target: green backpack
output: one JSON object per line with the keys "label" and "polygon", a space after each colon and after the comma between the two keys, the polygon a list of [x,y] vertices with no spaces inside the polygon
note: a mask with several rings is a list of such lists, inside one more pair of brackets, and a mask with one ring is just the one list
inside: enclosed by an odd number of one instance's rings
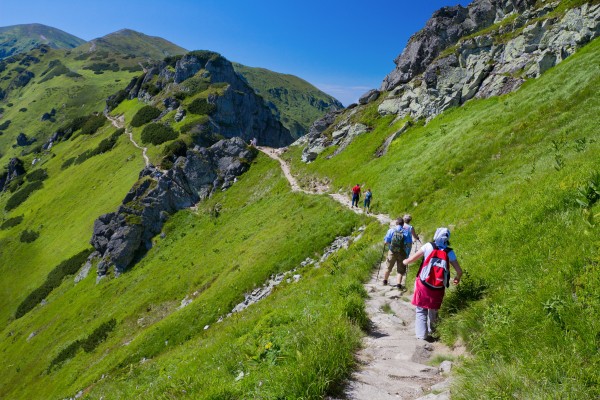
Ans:
{"label": "green backpack", "polygon": [[389,248],[393,253],[405,252],[405,239],[403,230],[395,230],[392,236]]}

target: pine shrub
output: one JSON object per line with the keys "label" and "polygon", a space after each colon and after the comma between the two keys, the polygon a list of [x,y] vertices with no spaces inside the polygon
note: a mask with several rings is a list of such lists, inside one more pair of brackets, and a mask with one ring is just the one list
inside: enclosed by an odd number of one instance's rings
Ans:
{"label": "pine shrub", "polygon": [[169,126],[157,123],[150,123],[144,127],[141,135],[141,139],[143,143],[150,143],[154,145],[158,145],[168,141],[176,139],[178,137],[178,133],[176,132]]}
{"label": "pine shrub", "polygon": [[207,99],[202,98],[198,98],[193,100],[188,107],[188,111],[193,114],[202,115],[210,115],[216,111],[216,107],[214,104],[208,103]]}
{"label": "pine shrub", "polygon": [[3,222],[0,226],[0,230],[5,230],[18,225],[23,221],[24,217],[22,215],[16,217],[10,218]]}
{"label": "pine shrub", "polygon": [[14,193],[8,200],[5,206],[5,210],[9,211],[15,208],[25,201],[32,193],[39,189],[43,188],[43,183],[40,181],[32,182],[23,188]]}
{"label": "pine shrub", "polygon": [[131,122],[131,126],[135,127],[139,127],[151,121],[159,116],[161,112],[158,108],[148,105],[143,107],[136,113]]}

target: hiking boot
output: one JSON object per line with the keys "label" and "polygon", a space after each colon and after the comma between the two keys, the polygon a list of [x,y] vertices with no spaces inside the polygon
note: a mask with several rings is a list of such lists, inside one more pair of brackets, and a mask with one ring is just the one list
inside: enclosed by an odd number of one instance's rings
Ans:
{"label": "hiking boot", "polygon": [[388,283],[388,281],[387,280],[383,280],[383,284],[385,287]]}

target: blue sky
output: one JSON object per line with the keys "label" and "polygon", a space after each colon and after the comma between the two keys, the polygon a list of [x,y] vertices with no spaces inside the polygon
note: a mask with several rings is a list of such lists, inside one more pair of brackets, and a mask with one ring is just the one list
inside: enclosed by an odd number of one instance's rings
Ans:
{"label": "blue sky", "polygon": [[149,35],[162,37],[189,50],[206,49],[218,52],[230,60],[247,65],[299,76],[348,105],[369,89],[378,88],[384,78],[394,67],[393,59],[401,52],[411,35],[422,28],[434,11],[444,6],[470,3],[463,0],[431,0],[423,1],[361,0],[332,1],[318,0],[291,1],[259,0],[202,0],[140,1],[136,0],[60,1],[37,0],[17,1],[1,0],[0,27],[35,22],[55,27],[86,40],[90,40],[124,28],[132,29]]}

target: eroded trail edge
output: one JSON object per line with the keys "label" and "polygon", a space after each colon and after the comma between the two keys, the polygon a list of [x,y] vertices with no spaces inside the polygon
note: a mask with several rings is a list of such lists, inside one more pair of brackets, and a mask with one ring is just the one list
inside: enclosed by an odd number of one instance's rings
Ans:
{"label": "eroded trail edge", "polygon": [[[383,286],[375,270],[365,288],[369,296],[366,302],[366,307],[372,326],[363,342],[363,347],[357,354],[359,366],[347,383],[344,399],[367,400],[408,399],[437,400],[450,399],[450,380],[448,376],[451,368],[451,362],[445,360],[439,367],[427,364],[436,356],[452,359],[464,353],[462,348],[451,349],[438,342],[432,343],[416,340],[414,332],[415,309],[410,303],[410,293],[388,286]],[[284,175],[289,182],[292,190],[311,195],[327,194],[334,200],[356,213],[363,213],[361,208],[352,208],[348,193],[328,193],[327,188],[320,187],[311,190],[303,189],[291,172],[289,166],[280,156],[284,150],[260,146],[259,150],[279,162]],[[367,214],[385,225],[390,225],[393,219],[384,214]],[[392,276],[390,280],[394,283],[396,278]],[[381,276],[386,265],[382,265]]]}

